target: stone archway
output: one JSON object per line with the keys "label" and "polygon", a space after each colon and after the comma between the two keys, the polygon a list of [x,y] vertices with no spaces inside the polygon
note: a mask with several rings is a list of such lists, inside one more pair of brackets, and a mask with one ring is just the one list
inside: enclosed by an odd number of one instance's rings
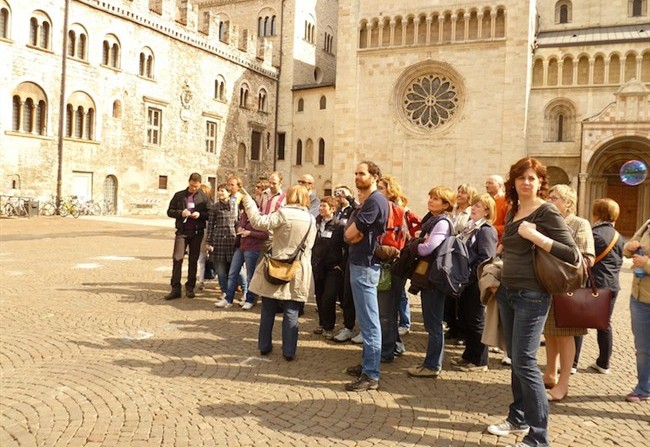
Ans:
{"label": "stone archway", "polygon": [[619,173],[621,166],[629,160],[639,160],[645,162],[650,168],[650,139],[638,136],[620,137],[607,142],[597,149],[588,162],[586,180],[586,190],[583,207],[583,215],[591,215],[591,205],[595,199],[608,196],[620,204],[621,212],[617,225],[619,232],[625,236],[631,236],[650,214],[650,178],[646,179],[641,185],[635,186],[626,185],[620,180]]}

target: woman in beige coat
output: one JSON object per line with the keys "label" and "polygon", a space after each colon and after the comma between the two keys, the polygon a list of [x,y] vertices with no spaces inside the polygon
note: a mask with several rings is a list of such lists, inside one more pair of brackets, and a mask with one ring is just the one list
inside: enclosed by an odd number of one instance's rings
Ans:
{"label": "woman in beige coat", "polygon": [[264,270],[267,266],[265,261],[258,263],[248,289],[262,297],[262,304],[258,342],[258,346],[262,355],[268,355],[272,350],[272,332],[277,308],[283,310],[282,350],[284,358],[288,361],[292,361],[296,354],[298,334],[298,319],[301,306],[314,292],[314,288],[311,261],[311,253],[317,232],[314,218],[309,212],[309,192],[304,186],[296,185],[289,188],[286,195],[286,204],[270,215],[261,215],[253,198],[248,195],[242,200],[251,224],[255,229],[272,232],[271,254],[274,258],[285,259],[291,256],[305,239],[305,245],[300,262],[300,267],[291,281],[285,284],[277,285],[269,283],[265,278]]}

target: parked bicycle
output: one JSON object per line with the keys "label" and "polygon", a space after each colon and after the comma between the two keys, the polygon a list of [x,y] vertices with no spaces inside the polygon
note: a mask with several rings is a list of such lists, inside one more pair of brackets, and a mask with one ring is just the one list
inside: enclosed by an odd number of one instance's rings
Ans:
{"label": "parked bicycle", "polygon": [[40,202],[39,213],[44,216],[51,216],[55,214],[56,210],[56,196],[52,195],[48,200],[43,200]]}
{"label": "parked bicycle", "polygon": [[28,217],[28,212],[24,202],[30,198],[28,198],[13,196],[8,196],[6,202],[2,208],[2,214],[8,217]]}
{"label": "parked bicycle", "polygon": [[100,202],[101,210],[101,214],[104,215],[114,215],[115,213],[115,207],[114,202],[110,200],[105,199]]}
{"label": "parked bicycle", "polygon": [[61,203],[58,210],[60,216],[65,217],[71,214],[75,218],[79,217],[81,213],[80,210],[80,206],[76,196],[72,196],[70,197],[66,197]]}

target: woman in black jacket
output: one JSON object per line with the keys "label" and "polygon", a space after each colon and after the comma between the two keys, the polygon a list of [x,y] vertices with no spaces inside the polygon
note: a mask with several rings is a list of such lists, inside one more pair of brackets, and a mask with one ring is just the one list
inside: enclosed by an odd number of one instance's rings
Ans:
{"label": "woman in black jacket", "polygon": [[317,334],[323,334],[327,339],[332,339],[335,324],[336,302],[342,289],[344,268],[343,259],[344,242],[343,237],[343,227],[334,216],[338,204],[335,198],[331,196],[325,196],[320,200],[319,215],[316,219],[316,226],[318,230],[312,253],[311,261],[315,283],[315,293],[319,317],[319,326],[313,332]]}
{"label": "woman in black jacket", "polygon": [[[617,296],[620,289],[619,276],[623,261],[623,253],[624,241],[615,229],[614,225],[620,213],[620,208],[617,202],[608,198],[596,199],[592,206],[592,230],[594,241],[596,259],[592,268],[593,277],[597,288],[608,288],[612,290],[612,299],[610,305],[610,320],[612,315]],[[610,362],[613,346],[611,320],[607,330],[597,329],[597,339],[599,350],[599,355],[596,361],[589,367],[603,374],[609,374]],[[582,344],[583,336],[575,336],[576,352],[573,367],[577,369]]]}
{"label": "woman in black jacket", "polygon": [[461,357],[451,361],[452,365],[462,371],[470,372],[477,371],[488,371],[488,346],[481,342],[485,318],[484,316],[485,310],[480,298],[480,293],[478,285],[477,268],[482,262],[495,256],[498,238],[497,233],[492,224],[496,216],[496,205],[494,199],[486,193],[473,198],[471,208],[470,220],[459,237],[467,244],[470,264],[470,281],[459,298],[458,306],[466,328],[465,349]]}

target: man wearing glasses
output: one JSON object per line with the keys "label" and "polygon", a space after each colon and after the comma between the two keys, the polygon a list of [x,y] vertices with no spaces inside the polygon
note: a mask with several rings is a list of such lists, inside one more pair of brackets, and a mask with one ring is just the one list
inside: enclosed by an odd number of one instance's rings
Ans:
{"label": "man wearing glasses", "polygon": [[320,201],[313,189],[313,186],[315,181],[314,177],[308,174],[304,174],[298,181],[299,184],[306,187],[309,191],[310,203],[310,213],[315,217],[319,216],[319,211]]}

